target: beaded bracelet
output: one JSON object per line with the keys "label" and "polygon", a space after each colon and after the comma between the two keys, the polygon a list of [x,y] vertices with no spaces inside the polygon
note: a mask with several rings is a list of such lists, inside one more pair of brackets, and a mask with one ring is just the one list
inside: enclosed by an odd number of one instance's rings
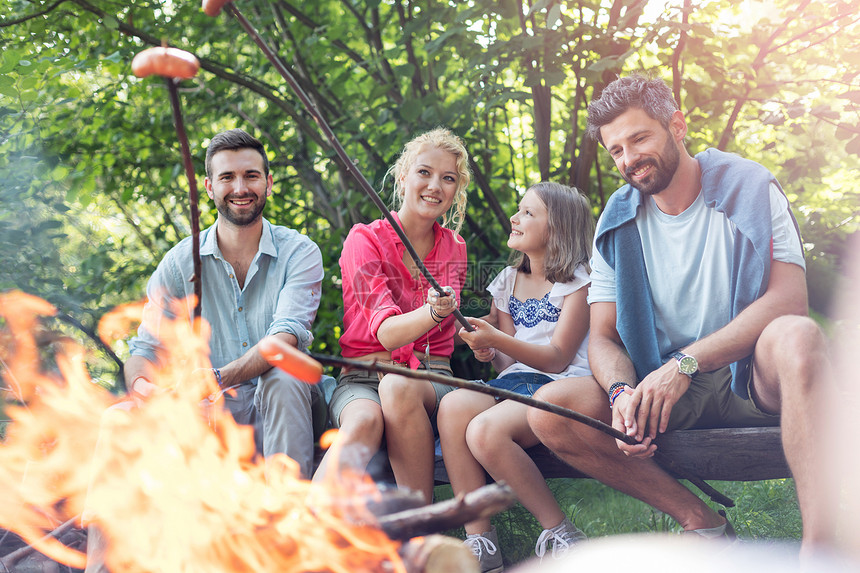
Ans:
{"label": "beaded bracelet", "polygon": [[215,376],[219,387],[223,386],[222,385],[222,377],[219,369],[217,368],[212,368],[213,373]]}
{"label": "beaded bracelet", "polygon": [[609,390],[609,394],[610,410],[614,406],[614,402],[617,398],[619,396],[624,393],[626,388],[630,387],[630,385],[626,383],[622,382],[616,382],[610,386]]}

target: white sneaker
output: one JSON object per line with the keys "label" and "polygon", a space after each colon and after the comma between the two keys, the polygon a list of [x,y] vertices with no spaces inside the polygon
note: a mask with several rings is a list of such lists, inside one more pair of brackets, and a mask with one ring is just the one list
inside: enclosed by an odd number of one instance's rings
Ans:
{"label": "white sneaker", "polygon": [[574,544],[585,539],[586,535],[573,524],[569,519],[565,518],[559,525],[551,529],[545,529],[538,538],[535,548],[536,555],[542,560],[547,550],[546,544],[551,543],[552,545],[551,554],[554,559],[559,559],[568,553]]}
{"label": "white sneaker", "polygon": [[707,539],[718,539],[727,540],[733,544],[737,539],[737,535],[732,525],[728,520],[724,510],[719,510],[718,512],[722,517],[726,519],[726,523],[720,526],[713,528],[705,528],[686,531],[683,533],[686,535],[695,535]]}
{"label": "white sneaker", "polygon": [[479,534],[468,534],[464,543],[473,553],[479,561],[482,573],[501,573],[504,569],[502,557],[498,547],[498,541],[495,527],[491,527],[490,531]]}

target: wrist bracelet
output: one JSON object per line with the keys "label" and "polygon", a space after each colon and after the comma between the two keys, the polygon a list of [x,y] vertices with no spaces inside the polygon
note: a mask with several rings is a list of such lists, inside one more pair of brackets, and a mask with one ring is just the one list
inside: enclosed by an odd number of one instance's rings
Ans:
{"label": "wrist bracelet", "polygon": [[434,321],[437,324],[441,324],[444,320],[445,317],[440,316],[435,310],[432,305],[428,305],[430,310],[431,317]]}
{"label": "wrist bracelet", "polygon": [[217,382],[219,387],[223,386],[222,385],[222,377],[219,369],[217,368],[212,368],[212,371],[215,376]]}
{"label": "wrist bracelet", "polygon": [[611,385],[608,392],[609,394],[610,410],[614,406],[614,402],[617,398],[619,396],[624,393],[626,388],[631,387],[630,385],[624,382],[616,382]]}
{"label": "wrist bracelet", "polygon": [[614,392],[620,387],[630,387],[630,384],[629,384],[625,382],[616,382],[611,385],[610,386],[607,392],[610,395]]}

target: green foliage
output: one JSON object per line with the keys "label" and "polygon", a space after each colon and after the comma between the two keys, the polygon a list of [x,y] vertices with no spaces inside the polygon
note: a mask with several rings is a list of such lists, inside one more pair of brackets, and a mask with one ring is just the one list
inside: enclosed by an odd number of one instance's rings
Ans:
{"label": "green foliage", "polygon": [[[621,180],[607,155],[584,137],[585,105],[615,74],[642,70],[674,81],[689,122],[691,152],[715,145],[762,162],[777,174],[793,202],[809,251],[809,282],[813,308],[826,313],[845,239],[857,230],[858,192],[854,186],[860,150],[858,67],[859,63],[857,0],[774,1],[767,8],[723,0],[697,4],[684,15],[682,2],[593,1],[492,2],[247,0],[240,7],[299,80],[364,174],[388,198],[391,188],[382,189],[384,173],[408,138],[442,123],[464,137],[474,160],[467,225],[463,228],[473,272],[462,303],[468,315],[485,313],[485,270],[506,260],[507,217],[528,184],[546,178],[576,185],[590,194],[597,213]],[[200,12],[199,2],[71,0],[57,4],[40,0],[10,0],[0,23],[0,238],[0,289],[19,288],[43,296],[91,328],[110,306],[142,297],[144,281],[165,251],[189,232],[186,182],[163,80],[134,78],[129,65],[135,53],[164,41],[197,54],[202,72],[179,86],[195,167],[202,181],[204,151],[210,135],[238,125],[262,138],[270,151],[276,186],[266,214],[272,221],[299,229],[321,245],[327,277],[316,329],[315,351],[336,352],[341,318],[338,258],[341,244],[351,225],[380,217],[331,150],[310,115],[234,19],[225,14],[213,19]],[[481,376],[483,369],[462,352],[457,357],[459,372]],[[203,226],[214,221],[215,211],[205,197],[201,202]]]}

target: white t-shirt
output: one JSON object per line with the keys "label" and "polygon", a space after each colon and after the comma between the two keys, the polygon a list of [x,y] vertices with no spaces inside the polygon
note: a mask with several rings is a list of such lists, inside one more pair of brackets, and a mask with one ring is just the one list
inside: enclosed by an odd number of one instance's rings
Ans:
{"label": "white t-shirt", "polygon": [[[560,314],[564,297],[589,285],[589,278],[584,266],[580,265],[575,271],[573,280],[566,283],[555,283],[549,292],[541,300],[530,298],[525,301],[520,301],[513,296],[514,288],[518,271],[513,267],[507,267],[497,275],[487,288],[492,296],[497,309],[510,315],[514,321],[515,331],[514,339],[529,343],[546,345],[550,342]],[[562,373],[551,373],[543,372],[519,362],[513,364],[500,373],[498,377],[515,372],[539,372],[548,376],[554,380],[562,378],[586,376],[591,374],[587,359],[587,348],[588,336],[586,335],[571,363]]]}
{"label": "white t-shirt", "polygon": [[[679,215],[668,215],[659,210],[652,197],[646,197],[636,217],[636,223],[642,243],[647,274],[654,304],[659,350],[663,356],[725,326],[731,319],[730,293],[731,263],[736,227],[724,214],[706,207],[701,192],[691,206]],[[777,186],[771,182],[770,189],[771,214],[773,233],[773,259],[805,267],[800,241],[789,213],[787,200]],[[615,273],[594,247],[591,263],[592,269],[588,302],[616,302]]]}

